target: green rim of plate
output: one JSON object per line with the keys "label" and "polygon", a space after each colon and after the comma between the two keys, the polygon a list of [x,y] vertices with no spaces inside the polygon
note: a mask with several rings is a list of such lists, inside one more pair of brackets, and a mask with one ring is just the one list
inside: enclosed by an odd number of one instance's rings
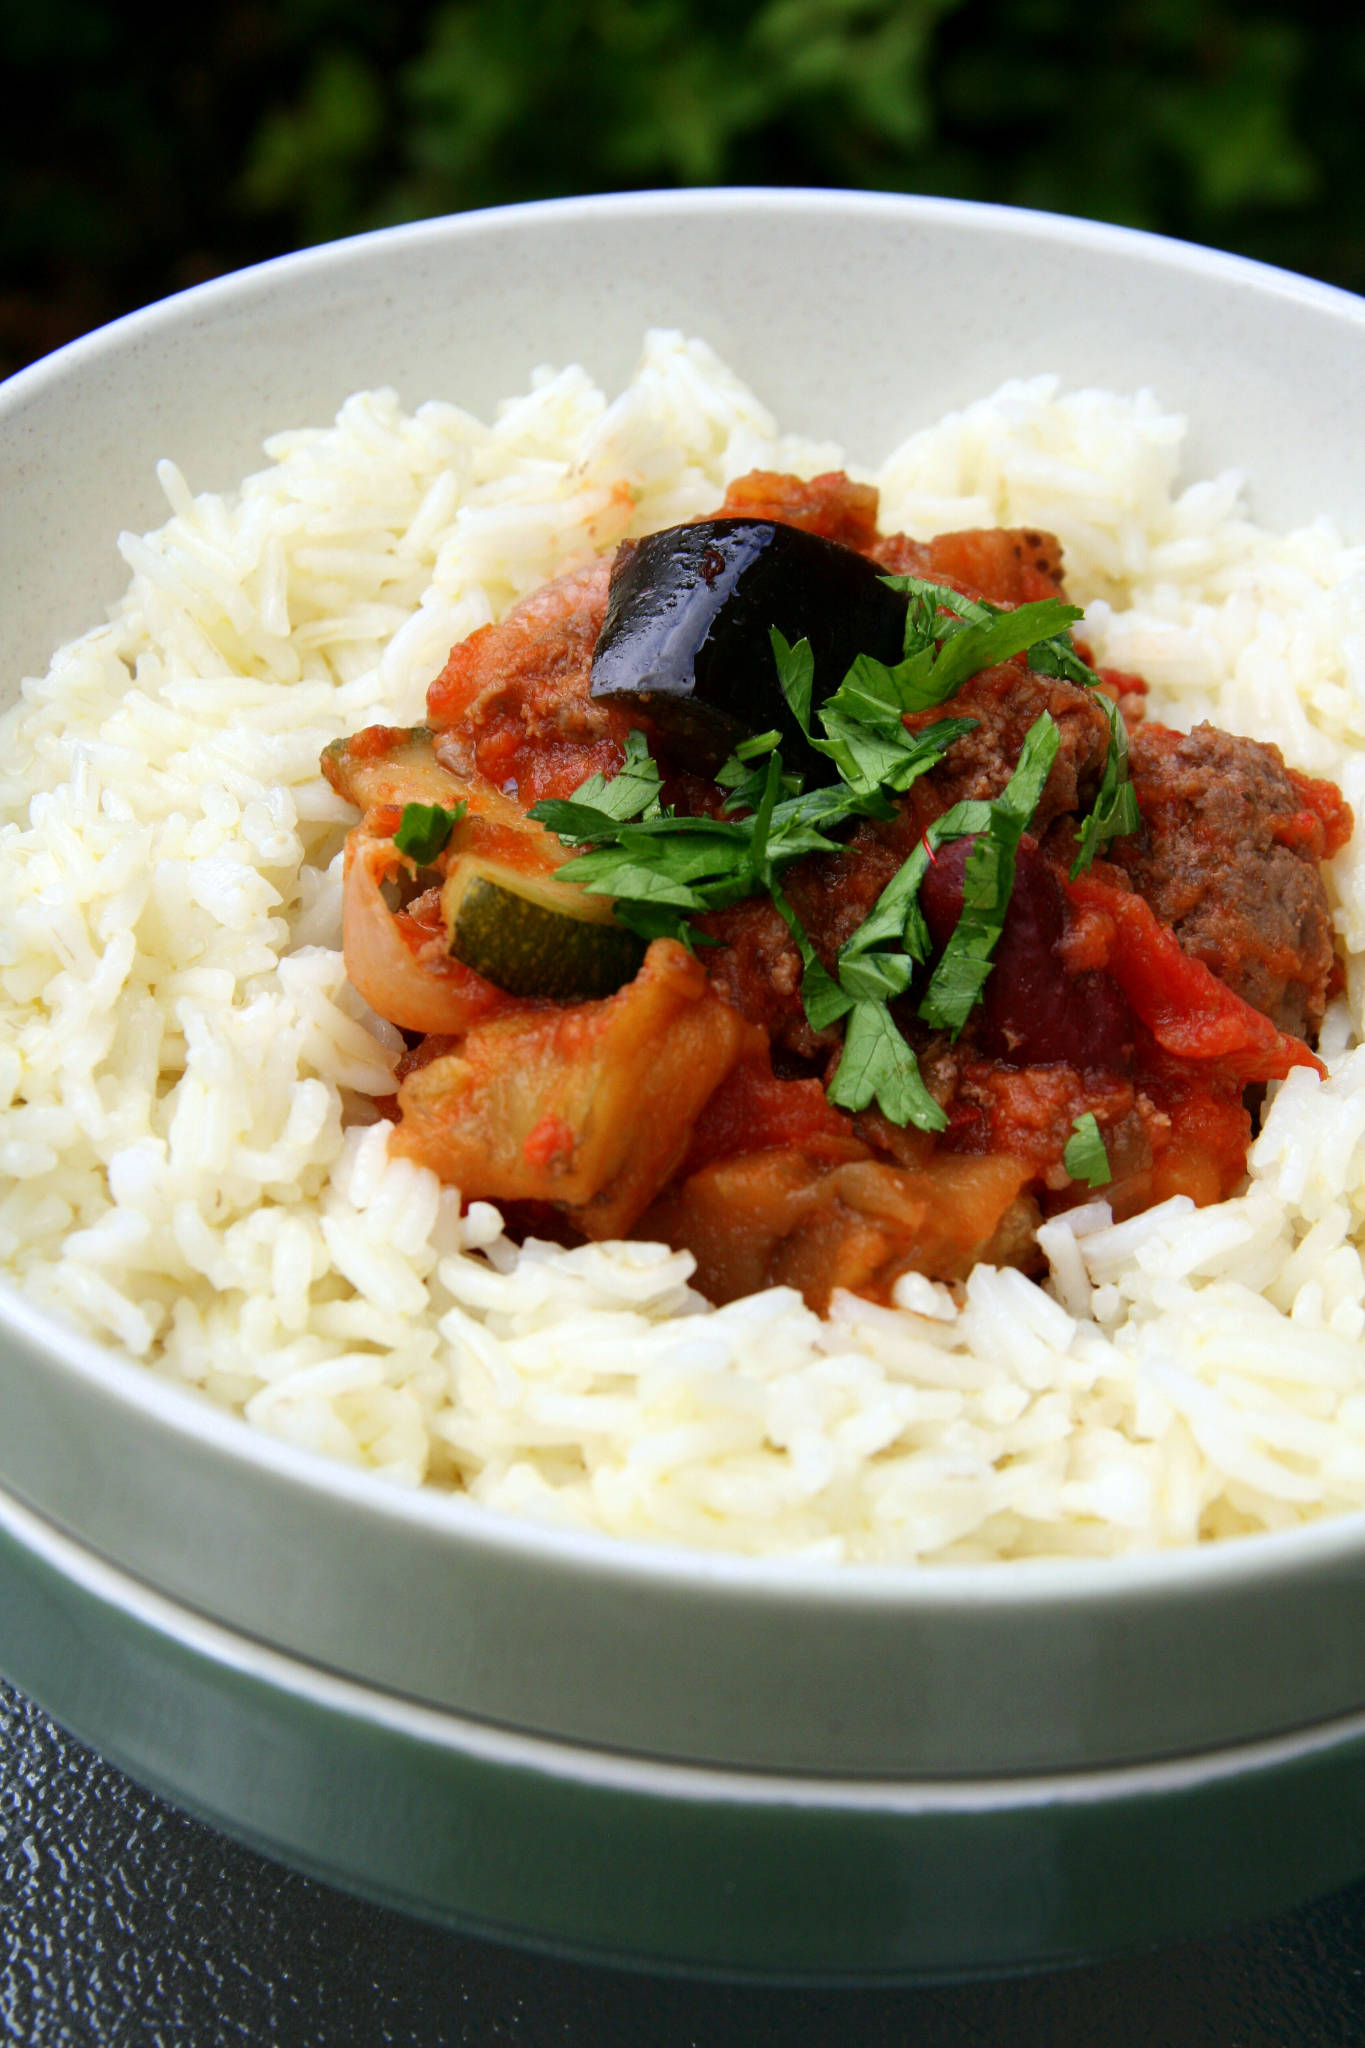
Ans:
{"label": "green rim of plate", "polygon": [[109,1566],[0,1494],[0,1669],[64,1725],[135,1778],[259,1851],[371,1900],[491,1937],[579,1958],[687,1973],[788,1982],[907,1981],[1037,1967],[1192,1934],[1296,1903],[1365,1870],[1365,1715],[1268,1742],[1172,1762],[1066,1776],[904,1782],[795,1778],[660,1764],[499,1730],[343,1681],[199,1618]]}

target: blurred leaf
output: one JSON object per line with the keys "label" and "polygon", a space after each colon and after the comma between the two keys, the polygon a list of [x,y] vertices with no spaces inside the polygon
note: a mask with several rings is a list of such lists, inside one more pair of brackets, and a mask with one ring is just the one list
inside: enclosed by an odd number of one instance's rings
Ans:
{"label": "blurred leaf", "polygon": [[313,241],[344,234],[352,223],[363,193],[362,177],[383,136],[386,112],[383,92],[373,69],[349,50],[326,51],[314,62],[297,106],[268,115],[256,134],[242,174],[242,192],[248,204],[263,209],[287,205],[298,214],[303,240]]}
{"label": "blurred leaf", "polygon": [[1256,200],[1290,205],[1313,194],[1319,175],[1310,154],[1293,136],[1293,89],[1303,61],[1302,38],[1292,22],[1251,24],[1229,47],[1225,57],[1169,95],[1155,110],[1154,132],[1170,143],[1193,179],[1197,201],[1211,213],[1226,212]]}
{"label": "blurred leaf", "polygon": [[10,81],[0,178],[0,339],[7,361],[198,276],[385,221],[553,194],[694,183],[810,184],[937,192],[1117,220],[1235,249],[1365,289],[1365,222],[1357,198],[1365,168],[1365,19],[1326,0],[1111,0],[734,0],[721,12],[684,0],[202,0],[167,39],[154,0],[47,0],[0,10],[0,63]]}
{"label": "blurred leaf", "polygon": [[848,114],[893,144],[907,147],[921,141],[932,129],[932,113],[924,73],[936,19],[951,11],[957,0],[918,0],[918,4],[883,0],[771,0],[754,25],[753,44],[760,63],[767,57],[780,69],[790,90],[812,96],[823,94],[842,103]]}

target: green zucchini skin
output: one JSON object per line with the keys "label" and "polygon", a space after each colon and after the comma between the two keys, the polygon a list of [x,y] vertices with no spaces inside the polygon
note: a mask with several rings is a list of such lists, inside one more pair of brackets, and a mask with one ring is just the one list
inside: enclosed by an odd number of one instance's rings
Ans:
{"label": "green zucchini skin", "polygon": [[450,953],[512,996],[569,1002],[601,999],[614,993],[636,975],[645,954],[645,941],[619,924],[572,917],[477,873],[466,884],[449,926]]}

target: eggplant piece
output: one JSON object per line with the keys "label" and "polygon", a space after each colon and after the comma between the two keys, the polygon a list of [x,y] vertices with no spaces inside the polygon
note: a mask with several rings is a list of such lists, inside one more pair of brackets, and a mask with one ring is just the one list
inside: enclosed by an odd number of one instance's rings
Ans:
{"label": "eggplant piece", "polygon": [[620,547],[612,568],[607,611],[591,667],[591,696],[647,714],[679,767],[710,775],[744,737],[777,728],[785,764],[815,787],[838,779],[834,764],[807,742],[781,690],[768,632],[776,626],[791,643],[807,638],[814,657],[812,712],[837,689],[857,653],[895,664],[902,656],[907,599],[886,587],[879,567],[853,550],[795,527],[772,521],[723,518],[669,528]]}

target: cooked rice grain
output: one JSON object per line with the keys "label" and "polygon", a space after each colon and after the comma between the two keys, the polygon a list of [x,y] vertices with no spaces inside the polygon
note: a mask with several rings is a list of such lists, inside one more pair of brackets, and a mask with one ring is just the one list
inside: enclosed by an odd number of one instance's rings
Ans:
{"label": "cooked rice grain", "polygon": [[[389,1154],[382,1115],[401,1041],[347,987],[339,947],[341,845],[351,817],[317,772],[325,743],[368,722],[415,723],[449,647],[557,571],[618,541],[712,508],[729,479],[755,466],[815,472],[841,462],[838,449],[791,440],[704,345],[654,332],[631,387],[610,404],[580,369],[541,373],[487,425],[442,402],[405,414],[390,391],[357,394],[328,429],[281,433],[233,500],[194,494],[172,462],[158,468],[172,516],[157,533],[120,538],[132,582],[110,621],[63,649],[0,723],[0,868],[7,910],[0,946],[0,1259],[31,1297],[274,1434],[404,1483],[463,1489],[490,1508],[651,1540],[820,1559],[964,1562],[1053,1553],[1104,1554],[1199,1542],[1365,1505],[1365,860],[1353,845],[1329,871],[1348,982],[1322,1033],[1330,1079],[1297,1069],[1275,1092],[1242,1197],[1199,1212],[1178,1200],[1118,1226],[1098,1201],[1044,1227],[1051,1282],[980,1268],[958,1292],[907,1274],[891,1310],[840,1295],[823,1322],[785,1288],[713,1311],[689,1286],[691,1258],[654,1245],[513,1246],[494,1211]],[[1293,764],[1334,777],[1365,811],[1365,557],[1324,522],[1279,538],[1249,522],[1239,477],[1180,483],[1182,425],[1147,394],[1069,393],[1041,378],[1014,384],[908,440],[880,472],[884,525],[918,533],[990,522],[1057,530],[1098,657],[1149,676],[1159,714],[1180,725],[1206,718],[1277,741]]]}

